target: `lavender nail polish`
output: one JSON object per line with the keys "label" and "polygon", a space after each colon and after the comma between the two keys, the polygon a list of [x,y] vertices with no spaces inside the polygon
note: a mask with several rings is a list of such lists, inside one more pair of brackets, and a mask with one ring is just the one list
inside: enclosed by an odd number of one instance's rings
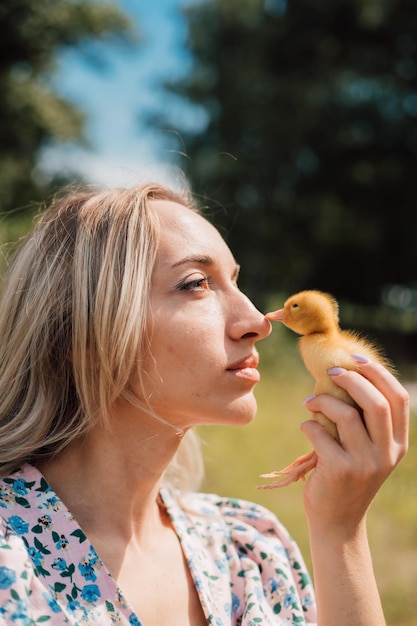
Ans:
{"label": "lavender nail polish", "polygon": [[317,396],[314,394],[312,395],[311,395],[307,397],[303,400],[303,403],[306,404],[311,400],[315,398]]}
{"label": "lavender nail polish", "polygon": [[371,360],[362,355],[356,354],[351,354],[352,358],[359,363],[363,364],[371,362],[369,361]]}
{"label": "lavender nail polish", "polygon": [[348,371],[344,368],[338,367],[333,367],[328,370],[328,374],[331,375],[336,376],[342,373]]}

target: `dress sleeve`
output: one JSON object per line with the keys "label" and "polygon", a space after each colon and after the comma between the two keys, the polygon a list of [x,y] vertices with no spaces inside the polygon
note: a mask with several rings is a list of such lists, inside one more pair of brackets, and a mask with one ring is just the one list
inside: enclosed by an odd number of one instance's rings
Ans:
{"label": "dress sleeve", "polygon": [[[312,626],[317,623],[315,600],[312,583],[303,558],[297,545],[283,525],[278,520],[274,514],[262,506],[242,500],[219,498],[216,503],[230,528],[232,545],[239,559],[239,569],[236,586],[239,598],[243,597],[246,604],[245,613],[248,618],[248,608],[254,601],[255,597],[260,595],[259,583],[262,587],[262,603],[267,623],[299,623]],[[242,623],[257,623],[244,618]],[[252,592],[253,598],[248,597]]]}
{"label": "dress sleeve", "polygon": [[52,594],[48,589],[41,585],[35,574],[33,564],[23,540],[18,534],[10,533],[5,529],[4,524],[0,523],[0,624],[7,626],[14,624],[27,624],[47,622],[50,626],[68,623],[54,599]]}

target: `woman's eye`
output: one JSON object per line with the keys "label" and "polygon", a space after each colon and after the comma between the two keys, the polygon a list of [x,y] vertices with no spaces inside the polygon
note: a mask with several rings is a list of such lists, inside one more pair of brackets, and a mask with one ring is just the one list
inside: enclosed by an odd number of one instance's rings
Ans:
{"label": "woman's eye", "polygon": [[211,277],[206,276],[191,280],[182,283],[179,287],[181,290],[196,291],[201,291],[208,290],[211,283]]}

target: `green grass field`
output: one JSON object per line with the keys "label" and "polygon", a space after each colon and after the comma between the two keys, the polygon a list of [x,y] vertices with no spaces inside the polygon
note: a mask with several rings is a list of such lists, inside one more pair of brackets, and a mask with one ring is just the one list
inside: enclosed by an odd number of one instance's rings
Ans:
{"label": "green grass field", "polygon": [[[262,369],[262,379],[257,388],[258,415],[252,423],[244,427],[205,427],[200,429],[206,463],[206,478],[203,488],[207,491],[256,501],[272,510],[287,527],[300,546],[311,571],[306,525],[302,501],[303,483],[297,483],[280,490],[266,491],[255,490],[262,481],[258,478],[261,473],[283,467],[301,454],[310,450],[311,446],[299,429],[300,423],[310,415],[301,401],[312,392],[313,382],[301,363],[295,343],[284,328],[278,327],[271,338],[260,346]],[[388,626],[415,626],[417,610],[417,594],[414,588],[417,582],[417,414],[412,420],[409,452],[380,491],[371,508],[368,525],[375,569],[387,620]]]}

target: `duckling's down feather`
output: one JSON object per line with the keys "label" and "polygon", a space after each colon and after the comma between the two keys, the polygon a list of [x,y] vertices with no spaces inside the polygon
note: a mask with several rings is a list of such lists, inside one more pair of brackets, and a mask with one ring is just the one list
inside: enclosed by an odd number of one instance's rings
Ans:
{"label": "duckling's down feather", "polygon": [[[339,325],[339,309],[337,301],[329,294],[318,291],[310,290],[300,292],[287,299],[282,309],[266,314],[267,319],[279,321],[301,336],[299,343],[300,352],[306,367],[315,380],[314,395],[327,394],[337,397],[354,406],[356,404],[348,394],[334,383],[328,373],[329,368],[340,367],[350,370],[358,371],[358,363],[352,355],[358,354],[392,369],[391,365],[383,355],[379,348],[355,331],[342,330]],[[279,482],[261,486],[261,488],[271,488],[285,486],[301,478],[304,479],[307,472],[314,468],[317,462],[316,453],[312,452],[300,458],[283,470],[261,476],[264,477],[285,476]],[[324,426],[331,436],[339,440],[336,424],[320,413],[314,413],[312,417]]]}

